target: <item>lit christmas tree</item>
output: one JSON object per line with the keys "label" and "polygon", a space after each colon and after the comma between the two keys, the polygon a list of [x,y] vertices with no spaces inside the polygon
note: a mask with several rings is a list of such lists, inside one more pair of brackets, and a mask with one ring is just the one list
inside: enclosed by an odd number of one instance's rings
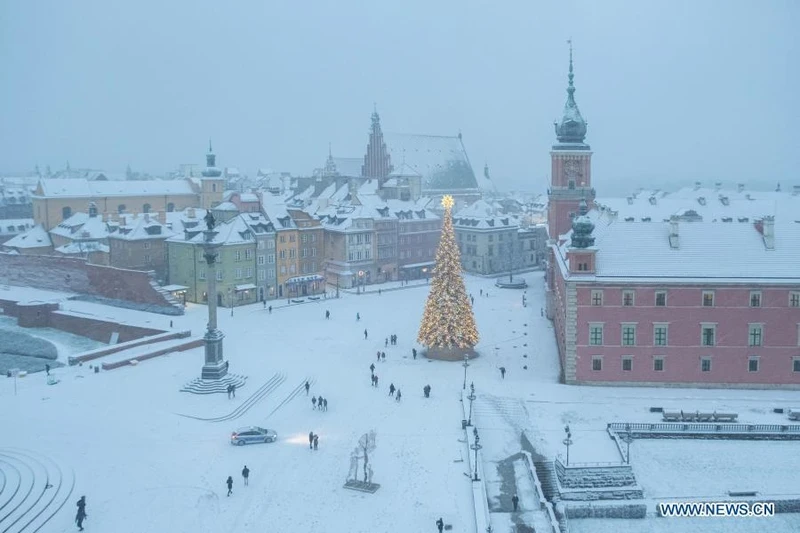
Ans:
{"label": "lit christmas tree", "polygon": [[445,209],[441,238],[436,256],[436,263],[431,286],[418,336],[418,342],[428,348],[428,357],[460,360],[464,355],[464,350],[471,351],[479,339],[471,304],[467,294],[461,272],[460,256],[454,233],[451,211],[454,204],[453,198],[448,195],[442,199],[442,204]]}

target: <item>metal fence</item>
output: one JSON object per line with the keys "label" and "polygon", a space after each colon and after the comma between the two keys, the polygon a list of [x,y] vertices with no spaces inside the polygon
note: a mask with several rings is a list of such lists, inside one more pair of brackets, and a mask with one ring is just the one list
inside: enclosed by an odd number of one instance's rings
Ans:
{"label": "metal fence", "polygon": [[608,429],[619,434],[629,432],[634,433],[654,433],[673,432],[677,433],[690,432],[725,433],[742,433],[793,434],[800,435],[800,424],[754,424],[706,423],[608,423]]}

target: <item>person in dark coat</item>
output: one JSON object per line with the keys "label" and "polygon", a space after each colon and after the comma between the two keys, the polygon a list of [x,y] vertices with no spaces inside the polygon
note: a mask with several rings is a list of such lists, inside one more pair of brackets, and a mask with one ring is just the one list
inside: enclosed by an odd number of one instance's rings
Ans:
{"label": "person in dark coat", "polygon": [[307,381],[306,381],[304,386],[307,394],[308,395],[310,387],[310,383]]}
{"label": "person in dark coat", "polygon": [[380,362],[381,358],[381,353],[379,350],[377,353],[377,361]]}
{"label": "person in dark coat", "polygon": [[249,485],[249,475],[250,471],[246,465],[245,465],[242,471],[242,476],[244,481],[244,485],[247,486]]}
{"label": "person in dark coat", "polygon": [[330,311],[328,310],[326,310],[325,314],[325,318],[328,319],[330,319]]}
{"label": "person in dark coat", "polygon": [[373,362],[370,366],[371,374],[374,375],[375,366]]}
{"label": "person in dark coat", "polygon": [[518,509],[519,498],[518,497],[515,493],[511,499],[512,503],[514,512],[516,512]]}
{"label": "person in dark coat", "polygon": [[272,312],[272,308],[271,304],[268,308],[268,313],[271,314]]}
{"label": "person in dark coat", "polygon": [[51,368],[49,364],[47,364],[45,365],[46,375],[49,376],[50,374],[50,368]]}
{"label": "person in dark coat", "polygon": [[231,393],[233,398],[235,399],[236,384],[234,383],[235,384],[231,384]]}
{"label": "person in dark coat", "polygon": [[368,332],[366,328],[364,331],[364,339],[367,340],[368,338]]}
{"label": "person in dark coat", "polygon": [[313,445],[313,449],[316,450],[318,450],[319,435],[314,435]]}
{"label": "person in dark coat", "polygon": [[501,378],[504,379],[506,371],[505,367],[500,367],[499,369],[501,373]]}
{"label": "person in dark coat", "polygon": [[401,398],[401,393],[400,389],[397,389],[396,397],[395,398],[397,402],[400,402]]}
{"label": "person in dark coat", "polygon": [[357,321],[360,321],[360,313],[357,312]]}
{"label": "person in dark coat", "polygon": [[226,482],[228,489],[227,496],[229,496],[232,494],[232,490],[233,480],[231,476],[228,476]]}
{"label": "person in dark coat", "polygon": [[316,409],[317,404],[317,400],[316,396],[311,398],[313,409]]}
{"label": "person in dark coat", "polygon": [[388,336],[385,340],[385,347],[388,347],[389,340]]}
{"label": "person in dark coat", "polygon": [[389,395],[394,396],[394,395],[396,389],[392,382],[389,388]]}
{"label": "person in dark coat", "polygon": [[384,362],[386,359],[386,354],[385,352],[381,352],[381,357]]}
{"label": "person in dark coat", "polygon": [[84,530],[82,524],[87,517],[85,508],[86,504],[85,496],[82,496],[76,504],[78,508],[75,521],[80,532]]}
{"label": "person in dark coat", "polygon": [[327,412],[328,403],[327,399],[323,399],[323,411]]}
{"label": "person in dark coat", "polygon": [[309,449],[312,449],[313,445],[314,438],[314,434],[315,433],[311,432],[309,434]]}
{"label": "person in dark coat", "polygon": [[442,518],[441,517],[436,521],[436,525],[439,533],[442,533],[444,528],[444,523]]}
{"label": "person in dark coat", "polygon": [[413,359],[416,359],[417,355],[417,351],[416,348],[412,348],[412,353]]}
{"label": "person in dark coat", "polygon": [[375,375],[374,378],[374,385],[377,389],[378,386],[378,383],[379,379],[377,375]]}
{"label": "person in dark coat", "polygon": [[231,399],[232,387],[232,385],[230,384],[228,384],[227,389],[227,394],[229,399]]}

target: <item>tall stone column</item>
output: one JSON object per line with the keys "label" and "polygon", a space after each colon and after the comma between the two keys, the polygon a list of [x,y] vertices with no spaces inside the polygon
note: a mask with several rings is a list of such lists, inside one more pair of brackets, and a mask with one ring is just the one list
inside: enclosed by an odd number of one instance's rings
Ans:
{"label": "tall stone column", "polygon": [[216,278],[216,260],[219,254],[218,249],[221,244],[214,243],[213,239],[217,232],[213,232],[213,223],[210,229],[204,231],[204,257],[207,263],[207,281],[208,321],[207,330],[204,336],[205,346],[205,363],[202,369],[201,378],[210,380],[219,379],[226,375],[228,371],[228,363],[223,360],[223,341],[224,335],[217,327],[217,301]]}

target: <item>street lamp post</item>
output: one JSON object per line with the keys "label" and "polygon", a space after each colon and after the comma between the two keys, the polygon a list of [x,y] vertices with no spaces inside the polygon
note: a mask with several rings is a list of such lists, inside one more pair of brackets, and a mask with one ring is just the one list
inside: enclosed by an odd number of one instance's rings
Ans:
{"label": "street lamp post", "polygon": [[468,358],[468,354],[464,354],[464,360],[463,364],[464,370],[464,378],[463,383],[462,390],[465,390],[466,388],[467,369],[469,366]]}
{"label": "street lamp post", "polygon": [[566,446],[566,466],[569,466],[569,446],[574,443],[571,438],[571,431],[568,425],[564,428],[566,436],[562,443]]}
{"label": "street lamp post", "polygon": [[470,401],[470,406],[468,419],[467,424],[467,426],[471,426],[471,417],[473,401],[476,399],[475,392],[474,383],[471,383],[470,391],[470,395],[466,396]]}
{"label": "street lamp post", "polygon": [[477,428],[473,428],[474,439],[475,441],[471,447],[475,453],[475,467],[473,481],[480,481],[478,474],[478,451],[483,447],[479,443],[480,439],[478,433]]}
{"label": "street lamp post", "polygon": [[626,464],[630,465],[630,445],[633,440],[630,430],[630,424],[626,424],[626,433],[624,433],[620,436],[621,440],[626,443]]}

